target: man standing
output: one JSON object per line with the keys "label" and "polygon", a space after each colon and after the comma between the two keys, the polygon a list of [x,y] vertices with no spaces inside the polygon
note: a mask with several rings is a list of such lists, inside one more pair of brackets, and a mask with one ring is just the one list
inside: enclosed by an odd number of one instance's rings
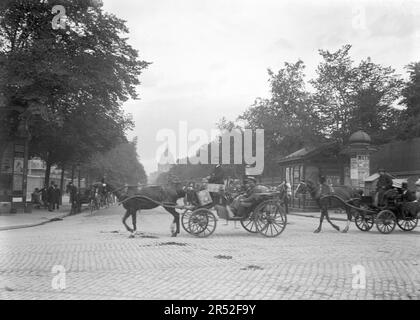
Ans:
{"label": "man standing", "polygon": [[74,186],[73,182],[70,182],[67,187],[67,191],[69,194],[70,201],[71,207],[71,213],[73,214],[77,212],[78,202],[78,195],[77,193],[78,191],[76,186]]}
{"label": "man standing", "polygon": [[210,177],[208,182],[214,184],[224,184],[224,180],[225,176],[224,171],[221,165],[222,164],[217,164],[213,172]]}
{"label": "man standing", "polygon": [[59,209],[61,195],[61,191],[57,184],[54,184],[54,202],[53,206],[55,209],[55,206],[58,211]]}
{"label": "man standing", "polygon": [[55,191],[55,186],[53,181],[51,181],[51,183],[47,190],[47,197],[48,205],[48,209],[51,213],[54,209],[54,205]]}
{"label": "man standing", "polygon": [[41,194],[41,198],[42,204],[44,208],[48,208],[48,185],[46,184],[44,184],[44,187],[40,190]]}
{"label": "man standing", "polygon": [[387,191],[391,189],[393,184],[392,178],[386,173],[385,169],[381,168],[378,171],[379,175],[379,179],[378,179],[376,187],[377,191],[377,206],[383,206],[384,204],[384,197]]}
{"label": "man standing", "polygon": [[[214,184],[224,185],[225,174],[221,164],[217,164],[213,172],[210,176],[208,180],[209,183]],[[215,204],[221,204],[222,202],[222,198],[219,192],[210,192],[210,194]]]}

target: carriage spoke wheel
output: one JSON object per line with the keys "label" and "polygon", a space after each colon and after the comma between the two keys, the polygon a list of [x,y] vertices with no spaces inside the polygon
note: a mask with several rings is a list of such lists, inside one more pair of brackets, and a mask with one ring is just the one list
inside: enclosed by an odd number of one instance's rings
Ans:
{"label": "carriage spoke wheel", "polygon": [[241,224],[243,228],[247,231],[251,233],[258,233],[258,230],[254,215],[253,214],[248,217],[240,221]]}
{"label": "carriage spoke wheel", "polygon": [[192,233],[189,226],[189,221],[192,214],[192,211],[188,210],[186,210],[182,215],[181,219],[181,223],[184,230],[188,233],[192,234]]}
{"label": "carriage spoke wheel", "polygon": [[190,233],[198,237],[207,237],[211,235],[214,231],[216,227],[217,222],[216,218],[210,210],[202,208],[204,209],[199,209],[192,212],[190,217],[188,221],[188,229],[190,230],[189,234]]}
{"label": "carriage spoke wheel", "polygon": [[418,218],[417,216],[413,217],[408,217],[404,216],[403,218],[397,220],[397,223],[400,229],[401,229],[404,231],[411,231],[417,227],[418,222]]}
{"label": "carriage spoke wheel", "polygon": [[284,208],[280,206],[277,202],[273,201],[264,201],[255,208],[254,213],[255,218],[255,222],[258,232],[262,235],[266,237],[275,237],[281,234],[284,230],[286,226],[287,222],[287,216]]}
{"label": "carriage spoke wheel", "polygon": [[367,215],[363,213],[357,213],[355,217],[355,223],[358,229],[365,232],[369,231],[373,226],[374,224],[374,220],[372,216]]}
{"label": "carriage spoke wheel", "polygon": [[376,218],[376,224],[377,228],[380,232],[384,234],[388,234],[392,232],[395,228],[396,224],[396,219],[395,215],[392,211],[388,210],[382,210],[384,211],[380,211]]}

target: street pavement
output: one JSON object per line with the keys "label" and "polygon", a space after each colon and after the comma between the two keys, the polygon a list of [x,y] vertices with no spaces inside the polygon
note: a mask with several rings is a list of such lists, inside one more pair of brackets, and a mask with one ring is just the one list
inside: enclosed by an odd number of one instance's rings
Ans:
{"label": "street pavement", "polygon": [[65,204],[61,206],[59,210],[55,210],[51,212],[44,208],[38,209],[34,208],[31,213],[0,214],[0,231],[14,229],[24,228],[36,226],[62,219],[69,215],[71,208],[70,204]]}
{"label": "street pavement", "polygon": [[[233,299],[237,300],[250,299],[405,299],[420,300],[420,227],[411,232],[404,232],[397,229],[391,234],[383,235],[374,228],[366,233],[359,231],[352,222],[348,234],[339,233],[326,223],[321,234],[312,233],[319,223],[317,219],[296,215],[289,215],[287,228],[278,238],[265,238],[259,235],[247,233],[239,224],[219,220],[215,233],[208,238],[197,238],[182,231],[177,238],[170,238],[170,227],[172,216],[161,209],[144,211],[138,215],[137,223],[139,232],[134,239],[130,239],[121,222],[123,209],[117,206],[109,209],[67,217],[63,220],[31,228],[0,231],[0,299]],[[345,221],[335,221],[342,229],[345,225]]]}

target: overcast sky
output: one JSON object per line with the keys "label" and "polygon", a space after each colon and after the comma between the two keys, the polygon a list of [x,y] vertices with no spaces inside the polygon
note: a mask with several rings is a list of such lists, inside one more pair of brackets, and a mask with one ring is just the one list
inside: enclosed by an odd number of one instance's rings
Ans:
{"label": "overcast sky", "polygon": [[125,110],[133,115],[136,125],[128,137],[139,136],[139,154],[147,172],[151,173],[157,169],[155,157],[156,151],[161,142],[156,141],[156,131],[166,128],[177,130],[179,121],[187,121],[189,130],[200,128],[209,132],[222,116],[233,120],[254,102],[256,97],[268,97],[267,68],[279,70],[285,61],[294,62],[301,58],[306,66],[307,79],[314,77],[315,69],[320,60],[317,49],[335,50],[347,43],[353,45],[351,56],[357,61],[370,56],[374,62],[395,68],[399,73],[403,74],[405,64],[420,60],[420,1],[336,1],[224,0],[104,0],[104,9],[127,21],[130,43],[138,50],[142,59],[153,63],[142,75],[139,90],[140,100],[130,101],[124,105]]}

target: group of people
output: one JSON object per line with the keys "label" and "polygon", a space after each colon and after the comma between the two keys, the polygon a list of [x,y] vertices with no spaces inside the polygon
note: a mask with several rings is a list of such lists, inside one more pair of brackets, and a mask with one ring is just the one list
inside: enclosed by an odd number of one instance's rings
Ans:
{"label": "group of people", "polygon": [[[47,208],[51,212],[55,210],[59,210],[61,202],[61,190],[53,180],[49,187],[45,186],[43,189],[35,188],[31,196],[31,201],[35,208]],[[79,199],[84,195],[80,195],[77,187],[72,183],[74,182],[69,182],[66,187],[66,191],[69,195],[69,201],[72,208],[72,212],[79,212],[81,204]],[[107,199],[109,186],[105,181],[104,177],[100,183],[91,186],[90,190],[88,190],[90,199],[97,196],[99,200]]]}
{"label": "group of people", "polygon": [[61,201],[61,190],[53,180],[50,185],[51,186],[46,186],[42,189],[36,188],[35,189],[31,196],[31,201],[36,208],[40,208],[42,207],[47,208],[51,212],[57,209],[58,211]]}
{"label": "group of people", "polygon": [[[379,207],[386,206],[387,196],[388,192],[393,189],[393,181],[391,177],[386,173],[385,169],[381,168],[378,170],[379,176],[376,186],[377,194],[376,205]],[[411,202],[417,200],[415,193],[409,190],[407,182],[402,182],[401,187],[398,191],[402,202]],[[416,184],[417,185],[420,181],[420,179]]]}

